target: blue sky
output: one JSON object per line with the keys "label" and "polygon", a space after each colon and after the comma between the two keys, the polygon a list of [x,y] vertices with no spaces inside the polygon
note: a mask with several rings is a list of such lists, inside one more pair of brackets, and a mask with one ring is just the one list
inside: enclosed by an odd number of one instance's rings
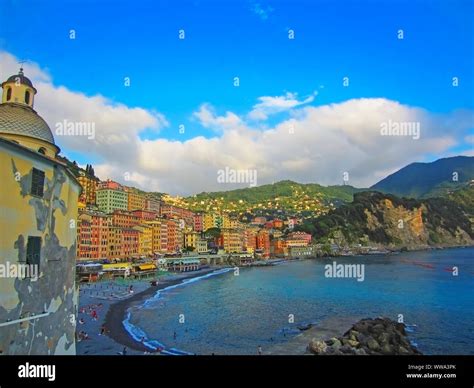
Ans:
{"label": "blue sky", "polygon": [[[159,131],[143,129],[139,132],[140,139],[162,139],[185,141],[199,136],[216,137],[215,131],[199,122],[193,114],[205,103],[210,104],[217,116],[230,111],[241,117],[248,114],[261,96],[279,96],[295,92],[299,101],[316,94],[308,105],[316,107],[362,98],[384,98],[407,106],[423,108],[433,114],[448,114],[458,110],[474,109],[473,1],[189,1],[26,1],[0,0],[0,50],[36,63],[51,76],[53,84],[90,97],[100,94],[113,102],[157,112],[165,116],[168,124]],[[284,120],[288,112],[281,112],[258,124],[263,128],[270,128]],[[462,142],[452,146],[451,151],[470,148],[469,144]],[[80,151],[65,147],[68,152],[83,162]],[[240,87],[233,87],[233,77],[240,77]],[[452,77],[459,77],[459,87],[452,87]],[[185,30],[185,40],[178,40],[179,29]],[[68,39],[71,28],[76,31],[76,40]],[[349,77],[349,88],[342,85],[342,77]],[[124,77],[130,77],[131,87],[124,87]],[[288,39],[288,29],[294,30],[295,40]],[[177,127],[185,124],[186,132],[180,135]],[[402,29],[404,40],[397,39],[397,32]],[[92,160],[101,161],[97,154]]]}

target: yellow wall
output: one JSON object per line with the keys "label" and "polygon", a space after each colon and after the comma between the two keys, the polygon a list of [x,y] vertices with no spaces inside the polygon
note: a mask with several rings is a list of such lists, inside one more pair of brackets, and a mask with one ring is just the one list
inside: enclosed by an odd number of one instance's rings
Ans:
{"label": "yellow wall", "polygon": [[59,149],[54,145],[43,140],[15,134],[6,133],[2,133],[2,137],[15,141],[21,145],[30,149],[37,151],[41,148],[44,148],[45,152],[45,155],[51,158],[55,158],[57,153]]}
{"label": "yellow wall", "polygon": [[[49,317],[40,318],[21,324],[13,324],[1,328],[0,349],[4,354],[75,354],[75,314],[77,310],[77,289],[75,283],[76,235],[77,203],[80,187],[62,166],[39,155],[35,155],[19,147],[0,142],[0,180],[1,184],[0,197],[0,264],[4,265],[8,263],[17,264],[25,261],[28,236],[42,237],[40,268],[40,275],[37,281],[29,279],[7,277],[0,280],[0,305],[6,310],[0,309],[0,322],[22,318],[45,311],[50,313]],[[44,194],[42,198],[32,196],[30,192],[31,182],[31,173],[33,167],[45,172]]]}
{"label": "yellow wall", "polygon": [[[10,83],[3,85],[2,103],[8,102],[12,102],[24,104],[33,107],[34,101],[35,91],[30,87],[26,85],[22,84],[18,84],[15,82],[8,82]],[[25,101],[25,95],[26,91],[30,91],[30,99],[28,105]],[[7,100],[7,92],[8,88],[11,88],[12,92],[10,100]]]}

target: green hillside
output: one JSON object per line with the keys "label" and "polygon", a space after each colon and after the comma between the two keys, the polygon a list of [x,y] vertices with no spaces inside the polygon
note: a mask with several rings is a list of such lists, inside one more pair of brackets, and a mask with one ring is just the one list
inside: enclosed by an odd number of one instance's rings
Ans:
{"label": "green hillside", "polygon": [[302,184],[287,180],[271,184],[222,192],[204,192],[185,199],[188,206],[193,210],[212,211],[220,211],[240,213],[265,214],[280,213],[306,215],[322,214],[333,208],[352,201],[354,193],[363,190],[348,186],[330,186],[326,187],[318,184]]}
{"label": "green hillside", "polygon": [[474,157],[460,156],[441,159],[431,163],[412,163],[385,178],[371,187],[370,189],[405,197],[418,198],[427,198],[431,197],[444,196],[450,192],[465,186],[470,180],[474,179]]}

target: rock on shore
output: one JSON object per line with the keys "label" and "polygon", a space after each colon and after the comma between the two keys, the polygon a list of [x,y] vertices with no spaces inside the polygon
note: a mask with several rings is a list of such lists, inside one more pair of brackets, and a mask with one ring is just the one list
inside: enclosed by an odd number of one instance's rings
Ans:
{"label": "rock on shore", "polygon": [[410,343],[405,330],[405,325],[392,320],[388,318],[378,318],[374,319],[368,318],[359,321],[340,337],[334,337],[328,340],[324,341],[313,339],[308,346],[308,351],[313,354],[322,355],[416,355],[422,354]]}

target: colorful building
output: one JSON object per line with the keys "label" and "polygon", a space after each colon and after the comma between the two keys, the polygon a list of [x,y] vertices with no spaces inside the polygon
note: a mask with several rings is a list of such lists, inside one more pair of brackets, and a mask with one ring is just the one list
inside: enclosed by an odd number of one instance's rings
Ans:
{"label": "colorful building", "polygon": [[264,230],[260,230],[257,234],[256,239],[256,248],[261,254],[263,258],[268,258],[270,255],[270,236],[268,231]]}
{"label": "colorful building", "polygon": [[194,226],[194,212],[188,209],[187,209],[169,204],[165,203],[161,205],[160,212],[161,216],[170,219],[183,219],[186,225],[192,227]]}
{"label": "colorful building", "polygon": [[89,211],[85,211],[78,215],[77,230],[77,255],[78,259],[103,259],[107,258],[109,225],[111,225],[111,219],[105,213]]}
{"label": "colorful building", "polygon": [[96,191],[96,199],[97,205],[100,211],[107,213],[111,213],[115,210],[122,210],[126,211],[128,208],[128,193],[120,189],[105,188],[101,188]]}
{"label": "colorful building", "polygon": [[0,107],[0,206],[2,210],[0,221],[0,262],[2,266],[12,265],[18,270],[15,277],[11,273],[0,280],[0,352],[5,355],[33,355],[76,354],[75,338],[78,289],[75,283],[77,207],[81,186],[65,164],[58,159],[59,148],[48,125],[33,109],[36,90],[21,68],[19,73],[10,77],[2,84],[3,92]]}
{"label": "colorful building", "polygon": [[166,220],[167,230],[167,244],[166,251],[170,253],[174,253],[182,251],[183,246],[183,232],[181,228],[180,229],[180,224],[179,220],[168,219]]}
{"label": "colorful building", "polygon": [[194,231],[198,232],[202,232],[204,230],[203,219],[203,214],[201,213],[195,213],[193,219],[193,227]]}
{"label": "colorful building", "polygon": [[125,187],[125,191],[127,192],[127,210],[130,211],[139,210],[143,210],[145,207],[146,200],[145,196],[136,189],[134,188],[129,187]]}
{"label": "colorful building", "polygon": [[189,248],[193,250],[196,250],[197,246],[197,242],[199,238],[199,233],[198,233],[194,231],[188,231],[184,232],[184,248]]}
{"label": "colorful building", "polygon": [[240,229],[224,228],[223,227],[221,235],[221,243],[225,252],[228,253],[239,253],[243,251],[243,245],[244,241],[243,230]]}
{"label": "colorful building", "polygon": [[131,211],[131,214],[139,219],[141,222],[146,221],[151,221],[156,219],[158,215],[158,214],[152,211],[142,210],[133,210],[135,211]]}
{"label": "colorful building", "polygon": [[145,199],[145,205],[144,210],[150,211],[154,212],[159,215],[160,213],[161,204],[160,201],[154,198],[153,198],[150,197]]}
{"label": "colorful building", "polygon": [[123,229],[119,227],[111,225],[108,231],[108,240],[107,259],[113,260],[116,259],[120,259],[124,257],[122,251]]}
{"label": "colorful building", "polygon": [[153,254],[157,254],[163,252],[162,241],[163,225],[163,223],[166,230],[166,222],[160,221],[162,220],[154,220],[152,221],[146,221],[146,224],[150,226],[152,231],[152,252]]}
{"label": "colorful building", "polygon": [[142,257],[147,257],[153,254],[152,246],[153,238],[152,231],[153,233],[153,228],[149,225],[144,224],[140,224],[132,228],[139,232],[138,237],[138,255]]}
{"label": "colorful building", "polygon": [[203,254],[208,253],[209,247],[208,249],[208,244],[207,240],[203,239],[198,239],[196,243],[196,252],[199,254]]}
{"label": "colorful building", "polygon": [[137,225],[141,222],[139,217],[130,212],[121,210],[115,210],[112,214],[112,224],[115,226],[125,228],[132,228],[132,227]]}
{"label": "colorful building", "polygon": [[122,232],[121,251],[121,257],[129,259],[130,258],[134,258],[139,257],[139,231],[135,229],[131,228],[123,228],[121,234]]}
{"label": "colorful building", "polygon": [[307,246],[311,243],[312,238],[311,234],[310,234],[303,232],[293,232],[288,235],[286,239],[287,245],[288,247]]}
{"label": "colorful building", "polygon": [[203,230],[205,231],[212,228],[221,228],[223,227],[222,216],[216,213],[205,213],[203,217]]}
{"label": "colorful building", "polygon": [[82,192],[79,198],[80,202],[86,205],[96,205],[96,191],[98,182],[97,178],[87,175],[84,171],[80,171],[80,175],[76,178],[80,184],[82,188]]}

